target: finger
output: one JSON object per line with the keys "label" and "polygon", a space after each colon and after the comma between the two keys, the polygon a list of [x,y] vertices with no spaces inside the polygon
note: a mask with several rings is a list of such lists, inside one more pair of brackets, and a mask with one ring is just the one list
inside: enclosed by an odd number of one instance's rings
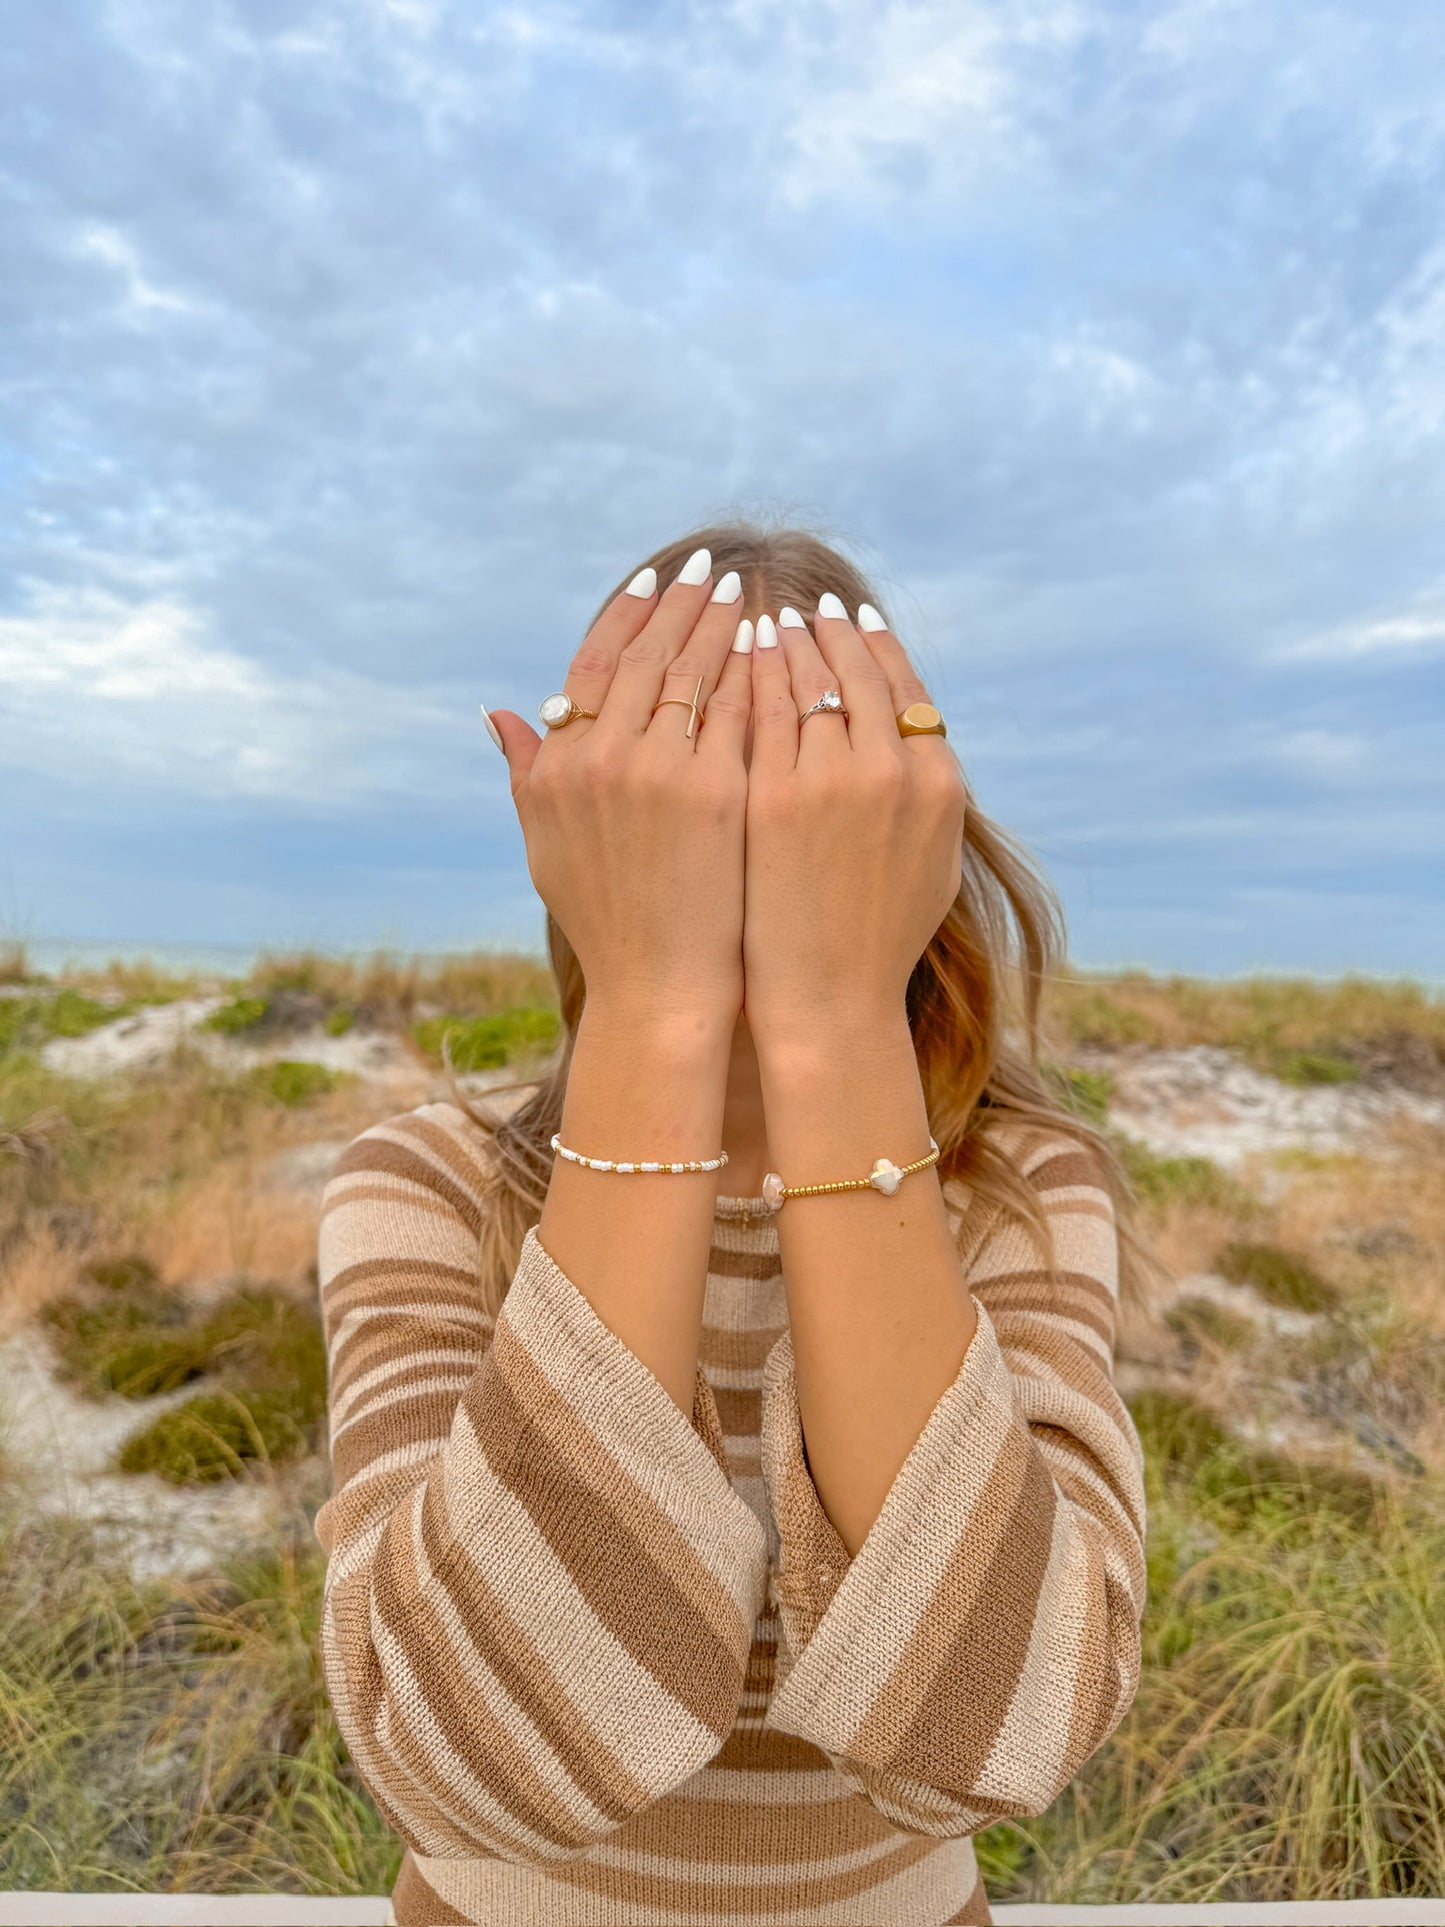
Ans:
{"label": "finger", "polygon": [[[821,666],[822,679],[799,707],[805,708],[827,687],[839,689],[847,710],[847,734],[851,747],[891,749],[899,740],[888,675],[850,620],[840,598],[828,591],[819,600],[813,627],[813,641]],[[806,727],[812,731],[819,718],[810,718]],[[810,684],[816,673],[808,661]]]}
{"label": "finger", "polygon": [[[697,738],[696,755],[712,759],[742,760],[752,705],[752,680],[751,657],[754,640],[754,625],[750,619],[732,620],[732,638],[706,705],[705,723]],[[685,723],[689,713],[680,707],[659,711],[658,720],[673,713]]]}
{"label": "finger", "polygon": [[749,775],[751,780],[771,775],[786,775],[796,766],[798,747],[798,714],[786,652],[780,643],[778,627],[771,615],[765,612],[757,618],[755,644],[752,654],[752,715],[753,737]]}
{"label": "finger", "polygon": [[[698,610],[696,620],[663,670],[646,727],[648,737],[675,743],[694,752],[700,751],[704,739],[703,716],[710,712],[738,630],[738,615],[742,602],[742,583],[737,571],[730,571],[719,580],[710,598]],[[696,701],[699,713],[695,719],[689,706]]]}
{"label": "finger", "polygon": [[832,758],[851,750],[848,719],[840,712],[822,711],[808,717],[807,711],[825,691],[836,686],[836,680],[801,612],[787,604],[779,612],[778,633],[788,661],[798,731],[797,762],[800,767],[805,756],[810,764],[819,757]]}
{"label": "finger", "polygon": [[[918,675],[903,646],[879,612],[871,604],[863,603],[858,609],[857,633],[887,679],[892,713],[891,726],[897,735],[897,717],[913,702],[933,702],[926,686]],[[913,735],[899,737],[901,746],[908,754],[930,756],[941,753],[947,737],[931,734]]]}
{"label": "finger", "polygon": [[[616,669],[602,702],[598,728],[633,740],[647,730],[656,704],[664,695],[691,698],[696,691],[700,709],[728,645],[720,625],[710,622],[701,645],[691,646],[692,635],[709,603],[713,585],[709,550],[701,548],[693,552],[672,583],[663,592],[647,622],[619,654]],[[682,737],[691,718],[689,711],[678,709],[682,722],[676,730],[664,724],[665,732]],[[674,663],[679,662],[678,674],[666,691],[663,686]],[[697,693],[698,676],[703,676],[703,690]]]}
{"label": "finger", "polygon": [[502,752],[507,764],[513,796],[517,798],[525,783],[543,739],[522,717],[508,710],[492,710],[490,716],[502,741]]}
{"label": "finger", "polygon": [[[622,651],[644,627],[657,606],[657,572],[650,564],[636,573],[623,589],[619,590],[599,615],[578,646],[562,682],[561,689],[583,707],[600,715],[603,700],[611,683]],[[595,726],[593,718],[578,718],[563,727],[585,732]]]}

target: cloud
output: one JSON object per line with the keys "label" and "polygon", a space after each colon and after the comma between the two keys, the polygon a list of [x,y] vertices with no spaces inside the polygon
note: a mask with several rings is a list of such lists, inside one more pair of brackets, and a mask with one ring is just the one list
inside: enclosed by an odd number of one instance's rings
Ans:
{"label": "cloud", "polygon": [[11,724],[0,746],[0,765],[108,792],[151,789],[201,800],[236,800],[336,813],[403,793],[413,804],[436,791],[441,761],[454,758],[461,734],[460,713],[418,691],[380,685],[333,669],[310,676],[290,676],[217,643],[202,613],[175,600],[128,601],[109,591],[39,587],[25,614],[0,619],[0,697]]}

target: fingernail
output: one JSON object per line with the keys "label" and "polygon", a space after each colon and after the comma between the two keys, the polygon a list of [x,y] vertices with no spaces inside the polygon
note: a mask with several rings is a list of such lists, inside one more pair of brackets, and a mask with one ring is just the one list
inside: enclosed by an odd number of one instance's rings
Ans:
{"label": "fingernail", "polygon": [[777,646],[777,635],[776,626],[771,615],[765,612],[756,621],[756,641],[759,649],[769,649]]}
{"label": "fingernail", "polygon": [[489,734],[499,750],[505,755],[505,747],[498,731],[484,704],[478,703],[484,723]]}
{"label": "fingernail", "polygon": [[710,551],[706,548],[700,548],[691,555],[675,578],[676,582],[697,585],[703,582],[710,573],[711,563]]}
{"label": "fingernail", "polygon": [[817,606],[819,614],[825,617],[847,619],[845,606],[837,595],[831,592],[825,592],[820,598]]}
{"label": "fingernail", "polygon": [[865,602],[859,606],[857,621],[858,628],[866,632],[884,631],[888,626],[885,620],[873,606]]}
{"label": "fingernail", "polygon": [[656,569],[649,565],[640,570],[627,586],[626,593],[645,599],[655,591],[657,580]]}
{"label": "fingernail", "polygon": [[711,602],[730,603],[739,599],[742,592],[740,576],[736,570],[730,570],[721,579],[716,586],[710,598]]}
{"label": "fingernail", "polygon": [[746,654],[752,650],[754,643],[754,626],[751,620],[745,617],[739,622],[732,647],[733,651]]}
{"label": "fingernail", "polygon": [[800,628],[806,628],[805,619],[797,609],[789,605],[784,605],[779,612],[778,623],[779,627]]}

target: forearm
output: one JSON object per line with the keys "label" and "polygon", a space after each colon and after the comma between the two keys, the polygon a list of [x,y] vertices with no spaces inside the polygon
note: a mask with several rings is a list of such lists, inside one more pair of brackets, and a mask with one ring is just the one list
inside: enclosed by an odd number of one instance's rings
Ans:
{"label": "forearm", "polygon": [[[595,1171],[558,1155],[536,1232],[545,1251],[576,1285],[605,1324],[646,1364],[681,1409],[691,1416],[710,1245],[720,1173],[619,1173]],[[719,1152],[733,1022],[707,1015],[685,1016],[588,1004],[577,1030],[561,1125],[561,1143],[589,1156],[631,1161],[683,1162],[715,1157]]]}
{"label": "forearm", "polygon": [[[956,1376],[978,1322],[952,1236],[935,1165],[907,1176],[891,1198],[871,1188],[786,1201],[777,1221],[808,1466],[820,1499],[850,1555],[857,1551],[938,1400]],[[901,1006],[895,1015],[863,1013],[817,1029],[761,1023],[754,1025],[771,1161],[789,1186],[865,1175],[880,1154],[903,1166],[929,1152],[928,1117],[907,1017]]]}

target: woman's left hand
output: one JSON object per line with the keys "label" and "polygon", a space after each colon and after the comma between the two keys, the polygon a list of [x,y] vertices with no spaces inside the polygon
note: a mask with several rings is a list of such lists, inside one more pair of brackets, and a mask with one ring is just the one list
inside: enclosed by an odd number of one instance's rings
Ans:
{"label": "woman's left hand", "polygon": [[[855,628],[838,597],[824,595],[814,619],[814,635],[786,608],[777,627],[778,646],[753,648],[752,729],[745,830],[744,1011],[756,1042],[796,1035],[817,1018],[902,1014],[911,971],[958,895],[967,791],[954,753],[939,735],[899,736],[896,716],[911,702],[930,700],[901,644],[889,630]],[[849,716],[821,711],[800,724],[799,717],[828,688],[839,689]]]}

